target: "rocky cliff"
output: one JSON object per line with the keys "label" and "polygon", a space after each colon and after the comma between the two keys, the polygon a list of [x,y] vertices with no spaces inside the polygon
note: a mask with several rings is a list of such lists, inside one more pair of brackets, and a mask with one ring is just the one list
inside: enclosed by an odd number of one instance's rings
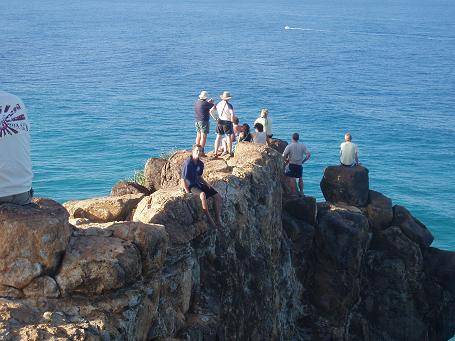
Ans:
{"label": "rocky cliff", "polygon": [[433,238],[429,230],[402,206],[393,205],[390,198],[369,189],[368,170],[362,167],[351,168],[327,167],[320,186],[327,201],[319,204],[311,197],[289,197],[282,177],[283,159],[273,148],[241,142],[232,159],[206,159],[205,177],[223,196],[223,227],[217,231],[208,226],[198,199],[181,191],[178,182],[182,163],[189,155],[188,151],[175,153],[169,160],[151,159],[145,164],[146,187],[122,182],[112,190],[111,196],[65,203],[63,207],[50,199],[37,199],[31,207],[0,205],[0,340],[155,340],[174,339],[197,340],[447,340],[455,333],[455,253],[430,247]]}

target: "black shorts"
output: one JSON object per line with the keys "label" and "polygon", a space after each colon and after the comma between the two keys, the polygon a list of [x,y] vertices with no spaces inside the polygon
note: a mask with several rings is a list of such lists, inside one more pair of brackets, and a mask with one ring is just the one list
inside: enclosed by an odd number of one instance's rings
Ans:
{"label": "black shorts", "polygon": [[217,194],[218,192],[212,187],[210,187],[205,184],[198,184],[200,185],[190,187],[190,192],[194,194],[199,194],[202,192],[204,192],[205,193],[207,198],[211,197]]}
{"label": "black shorts", "polygon": [[226,134],[230,135],[233,134],[233,125],[231,121],[221,120],[219,120],[217,124],[216,131],[216,133],[222,135]]}
{"label": "black shorts", "polygon": [[300,178],[302,177],[303,169],[302,165],[290,164],[288,164],[285,169],[285,175],[288,177],[296,178]]}

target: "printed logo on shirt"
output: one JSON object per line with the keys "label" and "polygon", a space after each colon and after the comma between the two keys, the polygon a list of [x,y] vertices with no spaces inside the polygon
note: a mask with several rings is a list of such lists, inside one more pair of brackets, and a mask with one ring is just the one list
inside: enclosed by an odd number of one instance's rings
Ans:
{"label": "printed logo on shirt", "polygon": [[4,108],[0,105],[0,139],[8,135],[18,134],[21,131],[29,131],[29,129],[26,118],[22,111],[20,104],[16,104],[15,106],[7,105]]}

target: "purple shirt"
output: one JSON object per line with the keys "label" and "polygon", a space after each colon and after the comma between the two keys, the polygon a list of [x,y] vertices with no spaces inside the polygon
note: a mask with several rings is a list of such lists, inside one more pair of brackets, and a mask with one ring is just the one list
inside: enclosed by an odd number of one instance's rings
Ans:
{"label": "purple shirt", "polygon": [[182,170],[182,178],[188,181],[189,183],[189,187],[195,187],[200,186],[199,177],[202,176],[204,168],[204,164],[200,159],[195,163],[193,162],[192,157],[189,157],[184,163]]}
{"label": "purple shirt", "polygon": [[199,99],[195,104],[195,122],[202,121],[208,122],[210,118],[210,110],[214,107],[215,103],[210,103],[205,100],[201,100]]}

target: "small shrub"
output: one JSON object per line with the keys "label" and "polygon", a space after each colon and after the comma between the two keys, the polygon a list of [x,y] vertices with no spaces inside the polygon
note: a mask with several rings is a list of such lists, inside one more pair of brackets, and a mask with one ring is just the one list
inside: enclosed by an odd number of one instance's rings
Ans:
{"label": "small shrub", "polygon": [[142,170],[135,170],[134,173],[127,181],[134,182],[140,185],[145,186],[145,180],[144,171]]}

